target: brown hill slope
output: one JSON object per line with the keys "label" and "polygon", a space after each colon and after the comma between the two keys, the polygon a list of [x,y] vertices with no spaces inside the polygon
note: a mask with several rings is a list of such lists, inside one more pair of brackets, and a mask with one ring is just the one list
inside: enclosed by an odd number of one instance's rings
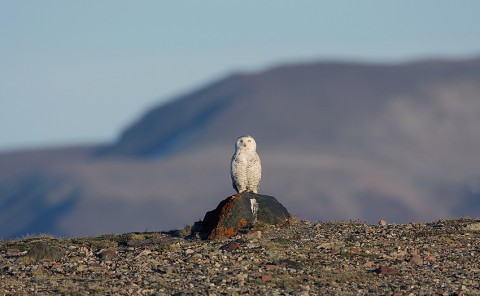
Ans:
{"label": "brown hill slope", "polygon": [[250,75],[235,75],[151,110],[125,131],[116,143],[98,147],[31,152],[19,152],[0,155],[0,208],[1,238],[27,233],[47,232],[64,235],[93,235],[103,233],[175,228],[199,218],[222,199],[232,193],[229,176],[229,162],[236,137],[245,134],[252,134],[257,140],[264,171],[260,193],[276,196],[294,214],[310,219],[362,219],[371,222],[387,217],[391,221],[401,222],[459,216],[477,216],[480,209],[480,98],[480,59],[457,61],[434,60],[395,65],[380,65],[337,63],[319,63],[285,66]]}

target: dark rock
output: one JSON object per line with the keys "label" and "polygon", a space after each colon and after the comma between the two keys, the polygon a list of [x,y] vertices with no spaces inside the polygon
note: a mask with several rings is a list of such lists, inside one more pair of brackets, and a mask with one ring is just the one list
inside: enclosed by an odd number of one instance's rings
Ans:
{"label": "dark rock", "polygon": [[274,197],[265,195],[261,195],[250,193],[243,193],[242,195],[249,199],[255,198],[258,204],[257,221],[263,223],[274,225],[282,224],[291,216],[286,208]]}
{"label": "dark rock", "polygon": [[262,195],[251,193],[244,193],[231,196],[222,201],[215,210],[207,212],[203,220],[202,227],[200,231],[200,237],[203,239],[213,239],[223,237],[232,237],[243,231],[248,231],[256,222],[274,225],[284,223],[290,215],[285,207],[272,196]]}
{"label": "dark rock", "polygon": [[30,257],[37,260],[41,260],[45,259],[54,261],[59,260],[64,256],[65,252],[66,251],[62,249],[57,247],[51,246],[45,242],[39,242],[34,245],[26,254],[26,256]]}

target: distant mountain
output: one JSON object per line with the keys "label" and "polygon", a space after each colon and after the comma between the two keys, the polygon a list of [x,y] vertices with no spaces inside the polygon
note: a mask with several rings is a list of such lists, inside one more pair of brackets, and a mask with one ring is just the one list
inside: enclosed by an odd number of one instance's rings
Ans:
{"label": "distant mountain", "polygon": [[103,233],[167,229],[183,226],[201,218],[222,199],[233,193],[229,175],[229,163],[236,137],[249,133],[256,138],[264,170],[260,193],[276,196],[293,214],[312,220],[331,219],[358,219],[374,222],[380,219],[396,222],[420,221],[459,216],[480,216],[480,59],[465,60],[431,60],[400,64],[369,64],[328,62],[288,65],[249,75],[237,74],[152,109],[123,132],[116,142],[100,146],[17,152],[0,154],[0,238],[47,231],[57,235],[95,235]]}

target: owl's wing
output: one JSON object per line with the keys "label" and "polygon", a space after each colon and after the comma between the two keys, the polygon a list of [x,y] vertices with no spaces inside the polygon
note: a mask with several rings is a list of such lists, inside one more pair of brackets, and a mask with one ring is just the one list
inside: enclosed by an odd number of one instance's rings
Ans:
{"label": "owl's wing", "polygon": [[231,161],[231,169],[230,171],[231,175],[232,185],[235,191],[239,191],[236,184],[237,183],[235,177],[235,172],[237,169],[237,162],[235,160],[235,155],[233,155]]}
{"label": "owl's wing", "polygon": [[258,176],[260,179],[262,169],[261,168],[261,161],[259,155],[256,153],[255,153],[252,159],[253,163],[252,165],[254,168],[257,173],[258,171]]}

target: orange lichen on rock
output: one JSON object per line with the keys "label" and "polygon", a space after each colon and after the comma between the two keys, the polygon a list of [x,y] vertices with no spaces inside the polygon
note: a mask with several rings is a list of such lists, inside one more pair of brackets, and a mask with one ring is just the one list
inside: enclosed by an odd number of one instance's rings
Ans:
{"label": "orange lichen on rock", "polygon": [[229,200],[227,200],[227,201],[223,207],[221,209],[221,217],[227,218],[228,217],[231,215],[233,206],[234,205],[234,201],[231,199]]}
{"label": "orange lichen on rock", "polygon": [[227,200],[227,201],[220,210],[220,214],[218,218],[218,222],[217,226],[213,229],[211,233],[208,237],[208,239],[213,239],[223,237],[232,237],[237,235],[239,230],[243,229],[249,225],[248,218],[243,218],[238,221],[237,225],[231,226],[229,227],[225,225],[226,220],[230,219],[232,212],[233,207],[235,202],[234,203],[234,198],[241,198],[241,196],[236,197],[234,194],[231,199]]}
{"label": "orange lichen on rock", "polygon": [[249,224],[248,220],[246,218],[242,218],[238,223],[237,225],[237,229],[239,229],[239,230],[248,226]]}
{"label": "orange lichen on rock", "polygon": [[[248,221],[244,218],[239,221],[236,229],[233,227],[225,227],[223,222],[231,216],[234,203],[234,200],[228,200],[225,204],[221,209],[221,213],[219,217],[218,225],[217,226],[208,237],[208,239],[212,239],[220,237],[232,237],[238,234],[238,230],[248,225]],[[231,197],[235,197],[235,195]]]}
{"label": "orange lichen on rock", "polygon": [[213,239],[223,237],[232,237],[236,235],[237,235],[237,233],[233,228],[233,227],[226,228],[221,225],[217,226],[208,237],[208,239]]}

